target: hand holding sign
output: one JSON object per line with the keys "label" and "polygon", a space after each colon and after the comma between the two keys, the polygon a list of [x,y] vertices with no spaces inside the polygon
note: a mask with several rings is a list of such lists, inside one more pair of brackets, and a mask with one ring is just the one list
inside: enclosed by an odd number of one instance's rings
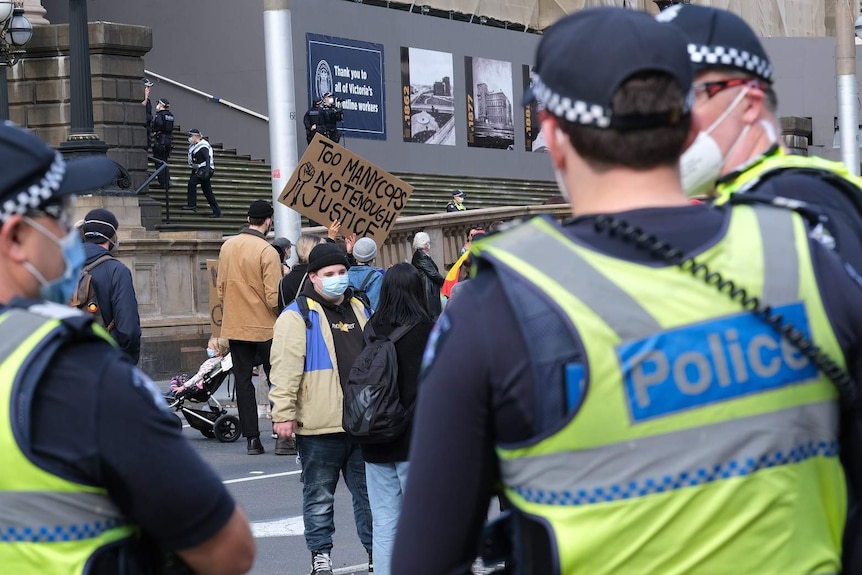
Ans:
{"label": "hand holding sign", "polygon": [[370,237],[381,246],[413,191],[412,186],[323,136],[316,134],[281,193],[278,201],[314,221],[338,222],[343,235],[345,230],[360,237]]}

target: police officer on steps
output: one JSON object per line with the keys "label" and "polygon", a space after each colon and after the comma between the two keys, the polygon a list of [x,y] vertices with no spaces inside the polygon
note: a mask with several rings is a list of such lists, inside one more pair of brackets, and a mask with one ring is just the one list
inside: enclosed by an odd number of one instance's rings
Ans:
{"label": "police officer on steps", "polygon": [[[153,120],[153,156],[159,160],[167,162],[172,150],[172,135],[175,119],[173,114],[170,110],[170,103],[165,97],[158,100],[156,107],[156,114]],[[159,173],[158,178],[159,183],[167,192],[170,187],[170,175],[168,166],[165,164],[164,169]]]}
{"label": "police officer on steps", "polygon": [[541,127],[562,193],[570,200],[574,218],[561,225],[542,216],[472,244],[479,271],[441,316],[429,341],[411,449],[411,466],[393,559],[393,574],[469,573],[494,487],[500,480],[514,511],[506,532],[513,543],[507,566],[512,573],[627,575],[682,573],[841,573],[843,532],[848,509],[847,483],[856,481],[846,457],[854,455],[839,437],[839,398],[851,406],[862,367],[862,290],[835,255],[809,237],[803,219],[794,211],[763,205],[717,209],[688,203],[680,181],[679,156],[699,131],[691,116],[692,71],[683,34],[639,11],[605,7],[576,11],[545,30],[537,51],[533,95],[542,106]]}
{"label": "police officer on steps", "polygon": [[[100,575],[165,573],[180,567],[176,554],[195,573],[240,574],[250,570],[255,547],[247,520],[212,469],[206,465],[183,437],[175,416],[166,410],[159,389],[129,361],[105,332],[78,310],[64,305],[73,294],[85,259],[78,231],[72,228],[74,194],[88,193],[116,178],[116,164],[104,157],[68,161],[30,133],[5,122],[0,126],[0,286],[0,572],[21,575]],[[170,552],[172,558],[166,563],[161,552]]]}

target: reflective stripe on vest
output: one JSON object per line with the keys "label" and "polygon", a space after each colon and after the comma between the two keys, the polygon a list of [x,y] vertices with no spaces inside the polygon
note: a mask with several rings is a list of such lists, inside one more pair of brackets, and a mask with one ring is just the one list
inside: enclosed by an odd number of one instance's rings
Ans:
{"label": "reflective stripe on vest", "polygon": [[[613,258],[571,241],[551,222],[537,218],[510,232],[478,242],[473,248],[494,265],[504,282],[508,273],[527,280],[570,319],[584,346],[584,397],[577,413],[556,432],[521,445],[497,445],[504,486],[514,507],[550,526],[559,572],[600,574],[769,573],[824,573],[840,571],[840,546],[846,511],[846,489],[838,457],[836,390],[807,359],[760,320],[712,286],[673,266],[645,265]],[[787,210],[741,206],[730,210],[728,230],[720,242],[695,257],[763,298],[843,365],[844,359],[820,300],[802,220]]]}
{"label": "reflective stripe on vest", "polygon": [[732,193],[742,193],[756,188],[763,178],[771,172],[790,169],[814,170],[829,173],[841,178],[862,193],[862,179],[849,173],[844,163],[831,161],[815,156],[806,157],[787,154],[781,147],[771,154],[760,157],[748,166],[742,168],[735,177],[729,177],[719,180],[716,187],[717,197],[714,204],[720,205],[728,202]]}
{"label": "reflective stripe on vest", "polygon": [[26,310],[12,308],[0,314],[0,471],[0,571],[19,574],[84,574],[88,562],[101,547],[134,534],[135,530],[125,524],[124,519],[103,488],[80,484],[49,473],[33,463],[21,449],[11,419],[14,392],[20,375],[25,373],[46,342],[61,336],[62,329],[59,319]]}

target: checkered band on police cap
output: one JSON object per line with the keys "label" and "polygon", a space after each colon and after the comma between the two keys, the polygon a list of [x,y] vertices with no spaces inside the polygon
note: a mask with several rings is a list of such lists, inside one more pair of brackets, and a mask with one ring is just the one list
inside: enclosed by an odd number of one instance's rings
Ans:
{"label": "checkered band on police cap", "polygon": [[13,215],[21,215],[38,208],[47,202],[58,192],[66,171],[66,164],[60,152],[55,152],[53,160],[45,173],[39,181],[27,187],[3,202],[0,208],[0,223],[4,221]]}
{"label": "checkered band on police cap", "polygon": [[727,68],[739,70],[761,79],[768,83],[773,82],[773,70],[767,54],[755,32],[740,16],[726,10],[689,4],[672,6],[661,12],[656,18],[659,22],[668,23],[682,32],[688,39],[688,54],[696,72],[714,68]]}
{"label": "checkered band on police cap", "polygon": [[[536,101],[550,114],[574,124],[623,130],[652,128],[675,124],[690,111],[692,68],[686,53],[686,42],[681,33],[669,33],[670,29],[643,12],[614,7],[597,7],[577,11],[561,19],[545,31],[537,51],[532,87],[525,95],[524,104]],[[674,110],[644,115],[615,113],[613,109],[614,96],[623,84],[634,76],[652,73],[669,75],[675,80],[685,103]]]}
{"label": "checkered band on police cap", "polygon": [[7,121],[0,123],[0,224],[4,224],[10,217],[37,210],[43,210],[60,205],[63,197],[95,190],[112,182],[118,174],[117,164],[105,156],[96,156],[66,161],[60,153],[46,144],[31,132]]}

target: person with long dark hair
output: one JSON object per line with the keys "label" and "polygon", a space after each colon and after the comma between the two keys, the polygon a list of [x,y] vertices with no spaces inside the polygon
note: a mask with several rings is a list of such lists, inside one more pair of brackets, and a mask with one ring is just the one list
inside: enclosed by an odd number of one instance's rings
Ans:
{"label": "person with long dark hair", "polygon": [[[379,307],[368,321],[377,336],[388,336],[399,326],[414,325],[411,329],[395,343],[398,367],[398,388],[402,405],[409,408],[415,404],[417,393],[417,384],[423,353],[433,325],[427,306],[424,285],[419,273],[410,263],[399,263],[390,268],[384,275],[381,288]],[[362,445],[362,454],[366,464],[366,477],[373,522],[373,555],[375,559],[375,575],[390,575],[390,561],[404,488],[407,478],[409,449],[412,423],[399,438],[387,443],[371,443]]]}

